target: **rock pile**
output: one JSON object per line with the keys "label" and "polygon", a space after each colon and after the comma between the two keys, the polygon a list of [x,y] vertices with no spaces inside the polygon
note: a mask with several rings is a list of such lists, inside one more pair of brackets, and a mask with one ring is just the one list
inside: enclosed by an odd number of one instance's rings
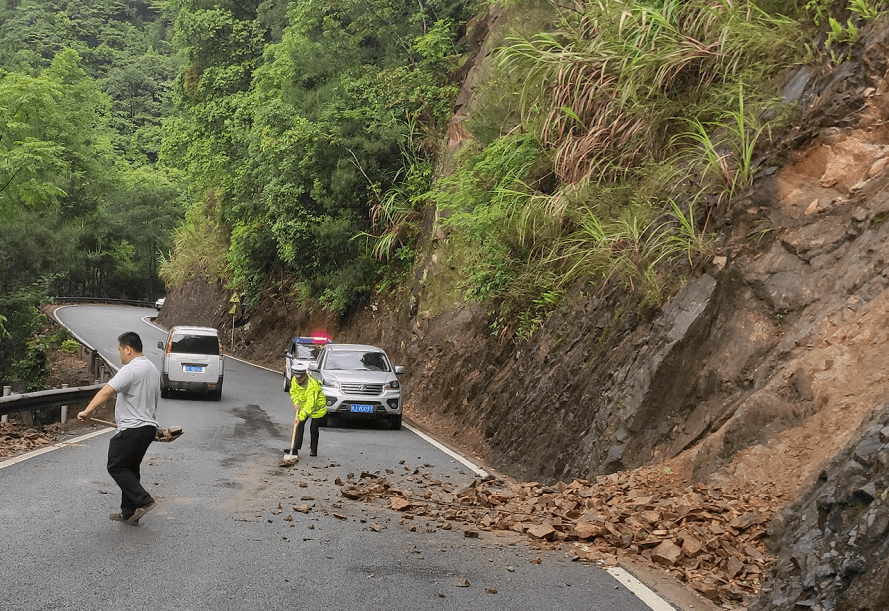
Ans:
{"label": "rock pile", "polygon": [[535,483],[510,483],[489,476],[461,489],[417,469],[405,475],[407,486],[391,478],[363,472],[360,477],[337,482],[344,497],[367,502],[386,501],[391,509],[438,523],[438,528],[450,529],[454,523],[461,524],[466,536],[477,537],[480,531],[511,531],[525,535],[540,547],[567,549],[576,560],[611,564],[618,556],[631,555],[664,568],[714,602],[744,601],[757,592],[773,561],[764,548],[765,528],[777,505],[785,504],[765,491],[754,494],[740,494],[721,488],[695,484],[676,491],[668,474],[650,468],[598,477],[594,483],[578,479],[548,487]]}
{"label": "rock pile", "polygon": [[8,422],[0,422],[0,458],[9,457],[39,448],[54,442],[54,436],[50,434],[38,431],[32,428],[27,428],[21,431],[18,428],[15,424]]}

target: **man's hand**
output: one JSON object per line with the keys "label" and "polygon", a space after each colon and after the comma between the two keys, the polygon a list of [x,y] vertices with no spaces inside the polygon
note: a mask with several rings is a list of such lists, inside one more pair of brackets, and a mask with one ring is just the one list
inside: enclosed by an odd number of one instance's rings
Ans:
{"label": "man's hand", "polygon": [[116,393],[113,387],[106,383],[97,393],[90,402],[85,409],[77,414],[77,419],[84,422],[90,418],[90,414],[103,404],[106,401],[113,397]]}

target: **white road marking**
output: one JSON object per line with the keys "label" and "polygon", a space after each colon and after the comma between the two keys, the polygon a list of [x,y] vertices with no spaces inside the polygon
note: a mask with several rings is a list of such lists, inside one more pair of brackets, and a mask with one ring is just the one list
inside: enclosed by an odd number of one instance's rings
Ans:
{"label": "white road marking", "polygon": [[654,611],[677,611],[674,607],[655,594],[655,593],[625,570],[619,567],[611,567],[605,570],[620,583],[629,590],[650,608]]}
{"label": "white road marking", "polygon": [[462,456],[456,453],[434,439],[417,429],[409,425],[405,424],[404,426],[429,443],[460,462],[481,477],[485,477],[489,474],[480,467]]}
{"label": "white road marking", "polygon": [[49,452],[69,446],[76,445],[80,442],[109,432],[113,432],[117,429],[107,427],[75,438],[74,438],[23,454],[13,458],[4,461],[0,461],[0,469],[8,467]]}

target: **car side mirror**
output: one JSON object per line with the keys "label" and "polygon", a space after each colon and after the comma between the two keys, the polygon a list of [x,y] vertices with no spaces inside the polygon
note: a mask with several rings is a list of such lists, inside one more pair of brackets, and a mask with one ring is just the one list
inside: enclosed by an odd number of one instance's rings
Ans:
{"label": "car side mirror", "polygon": [[313,362],[308,365],[308,369],[314,371],[319,371],[320,367],[317,361]]}
{"label": "car side mirror", "polygon": [[394,369],[395,374],[400,374],[404,373],[405,369],[404,367],[399,365],[400,366],[395,366]]}
{"label": "car side mirror", "polygon": [[162,350],[164,350],[164,346],[163,342],[158,342],[157,345],[158,348]]}

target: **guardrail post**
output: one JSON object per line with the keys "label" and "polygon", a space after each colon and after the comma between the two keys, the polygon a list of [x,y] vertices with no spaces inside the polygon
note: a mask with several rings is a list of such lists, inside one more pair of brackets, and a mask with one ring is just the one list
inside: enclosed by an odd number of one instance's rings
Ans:
{"label": "guardrail post", "polygon": [[98,363],[98,356],[95,351],[91,351],[90,354],[89,373],[93,375],[97,375]]}
{"label": "guardrail post", "polygon": [[[60,420],[62,424],[66,423],[67,419],[68,405],[61,406],[61,411]],[[70,386],[67,384],[61,384],[61,388],[66,389]]]}
{"label": "guardrail post", "polygon": [[[12,387],[10,386],[3,386],[3,392],[2,396],[6,397],[11,395]],[[6,415],[2,415],[4,416],[0,416],[0,422],[8,422],[8,416]]]}

